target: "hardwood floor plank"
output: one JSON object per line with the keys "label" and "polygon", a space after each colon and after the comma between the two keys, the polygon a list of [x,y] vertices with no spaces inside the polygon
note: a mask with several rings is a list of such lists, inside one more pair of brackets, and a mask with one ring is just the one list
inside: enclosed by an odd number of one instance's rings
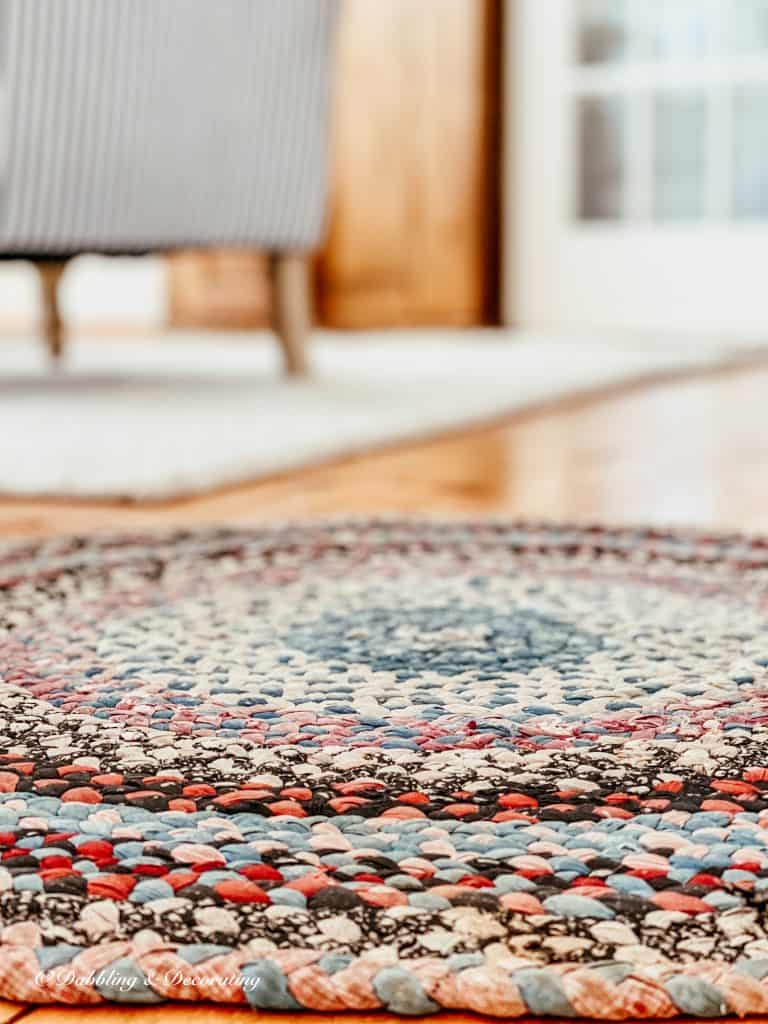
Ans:
{"label": "hardwood floor plank", "polygon": [[[79,1019],[85,1024],[256,1024],[321,1024],[390,1024],[404,1019],[391,1014],[310,1014],[275,1013],[230,1007],[219,1007],[212,1004],[199,1005],[173,1002],[156,1007],[56,1007],[32,1008],[24,1018],[25,1024],[75,1024]],[[482,1017],[473,1014],[445,1013],[431,1016],[412,1018],[422,1024],[489,1024],[496,1018]],[[516,1024],[572,1024],[573,1018],[563,1019],[556,1017],[515,1017]],[[688,1017],[674,1017],[675,1024],[699,1024],[700,1018]],[[749,1024],[768,1024],[768,1017],[749,1017]],[[648,1024],[647,1020],[625,1020],[623,1024]],[[580,1024],[605,1024],[601,1022],[579,1018]],[[723,1024],[729,1019],[723,1018]]]}
{"label": "hardwood floor plank", "polygon": [[[55,1007],[33,1008],[23,1017],[25,1024],[75,1024],[80,1019],[86,1024],[256,1024],[322,1024],[391,1024],[404,1018],[384,1013],[356,1014],[266,1012],[207,1004],[163,1004],[156,1007]],[[494,1018],[451,1012],[415,1018],[421,1024],[489,1024]],[[573,1024],[573,1019],[527,1017],[514,1019],[517,1024]],[[676,1017],[673,1024],[699,1024],[700,1018]],[[768,1024],[768,1017],[751,1016],[748,1024]],[[628,1019],[622,1024],[648,1024],[648,1020]],[[579,1018],[580,1024],[601,1024],[605,1023]],[[727,1024],[729,1019],[723,1017],[722,1024]]]}
{"label": "hardwood floor plank", "polygon": [[28,1014],[31,1008],[22,1004],[12,1002],[0,1001],[0,1024],[8,1024]]}
{"label": "hardwood floor plank", "polygon": [[[387,1014],[354,1014],[314,1013],[298,1014],[279,1012],[256,1011],[252,1009],[203,1004],[166,1004],[155,1007],[64,1007],[31,1008],[24,1018],[26,1024],[73,1024],[84,1015],[88,1024],[124,1024],[129,1021],[133,1024],[224,1024],[253,1024],[256,1019],[262,1024],[386,1024],[402,1018]],[[425,1024],[487,1024],[488,1018],[456,1013],[447,1013],[417,1018]],[[533,1017],[526,1024],[532,1024]]]}

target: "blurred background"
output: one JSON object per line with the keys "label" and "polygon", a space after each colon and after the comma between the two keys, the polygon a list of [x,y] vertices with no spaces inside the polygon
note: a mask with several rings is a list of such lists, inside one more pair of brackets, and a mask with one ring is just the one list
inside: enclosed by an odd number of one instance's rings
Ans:
{"label": "blurred background", "polygon": [[512,219],[519,209],[518,232],[513,237],[506,283],[510,293],[509,315],[524,323],[594,324],[762,336],[765,318],[761,269],[768,201],[768,7],[764,0],[576,0],[536,4],[521,0],[509,9],[517,36],[507,40],[506,61],[510,74],[504,92],[504,108],[512,121],[517,173],[506,179]]}
{"label": "blurred background", "polygon": [[[408,325],[476,325],[499,322],[499,194],[502,19],[501,0],[342,0],[337,13],[330,134],[331,179],[325,236],[314,258],[316,322],[334,328],[393,327]],[[120,264],[83,257],[62,283],[62,302],[73,327],[79,330],[126,330],[158,326],[249,329],[269,324],[269,295],[264,252],[210,248]],[[29,267],[15,266],[0,274],[0,327],[33,329],[38,316],[36,279]],[[219,155],[213,147],[208,155],[214,167]],[[259,131],[248,122],[242,130]]]}
{"label": "blurred background", "polygon": [[[331,126],[331,181],[326,234],[313,262],[317,323],[334,328],[510,324],[525,326],[601,324],[691,330],[761,331],[763,326],[762,265],[768,209],[768,2],[762,0],[497,0],[344,0],[337,29]],[[217,248],[115,266],[84,258],[63,285],[63,304],[76,329],[123,330],[153,326],[251,328],[267,325],[269,300],[263,253]],[[4,330],[32,329],[37,317],[36,280],[30,268],[9,265],[0,276],[0,326]]]}
{"label": "blurred background", "polygon": [[[6,141],[0,246],[0,431],[14,441],[0,453],[0,492],[14,500],[171,501],[463,430],[489,429],[502,417],[537,416],[553,403],[602,400],[618,388],[657,384],[646,410],[594,427],[603,406],[588,406],[579,455],[613,482],[582,495],[564,477],[576,428],[546,433],[545,451],[485,449],[483,456],[436,453],[418,472],[442,476],[448,461],[485,466],[495,482],[485,501],[420,497],[420,506],[561,515],[744,522],[744,504],[718,506],[732,449],[762,468],[761,409],[732,425],[733,396],[721,402],[712,388],[758,390],[766,344],[765,254],[768,249],[768,0],[322,0],[227,0],[216,7],[116,0],[108,12],[94,0],[50,0],[45,32],[22,0],[0,0],[6,29],[5,83],[0,95]],[[661,434],[628,457],[604,445],[651,418]],[[686,448],[647,498],[671,424],[687,432]],[[737,382],[671,388],[673,377],[744,369]],[[63,358],[49,362],[40,341],[61,323]],[[367,504],[412,505],[411,482]],[[282,375],[277,337],[294,380]],[[326,498],[322,512],[351,506]]]}

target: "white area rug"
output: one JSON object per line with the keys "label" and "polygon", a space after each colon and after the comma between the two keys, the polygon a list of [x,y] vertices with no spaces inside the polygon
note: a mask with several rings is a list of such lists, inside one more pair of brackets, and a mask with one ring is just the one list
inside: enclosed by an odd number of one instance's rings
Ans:
{"label": "white area rug", "polygon": [[175,335],[142,341],[71,341],[63,369],[52,373],[41,345],[34,339],[0,342],[0,492],[9,495],[163,499],[248,480],[400,440],[427,436],[468,424],[485,421],[548,400],[648,376],[719,365],[747,354],[712,342],[634,345],[622,340],[549,339],[500,331],[421,331],[317,333],[312,346],[313,377],[305,381],[288,381],[280,375],[275,344],[240,334]]}

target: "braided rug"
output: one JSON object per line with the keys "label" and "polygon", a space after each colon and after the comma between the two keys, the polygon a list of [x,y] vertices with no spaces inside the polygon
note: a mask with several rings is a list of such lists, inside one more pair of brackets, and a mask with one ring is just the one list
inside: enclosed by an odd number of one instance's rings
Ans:
{"label": "braided rug", "polygon": [[37,1002],[211,1000],[269,1009],[429,1013],[446,1007],[508,1017],[524,1014],[613,1018],[768,1013],[768,543],[738,537],[486,524],[373,522],[75,539],[5,545],[0,555],[0,997]]}

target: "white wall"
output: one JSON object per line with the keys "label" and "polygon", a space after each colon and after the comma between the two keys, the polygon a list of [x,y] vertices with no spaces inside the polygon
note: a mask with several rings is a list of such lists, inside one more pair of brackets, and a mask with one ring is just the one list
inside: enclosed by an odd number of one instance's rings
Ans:
{"label": "white wall", "polygon": [[[161,257],[115,258],[84,256],[71,261],[62,282],[60,299],[63,312],[71,329],[87,331],[110,327],[129,330],[156,329],[163,327],[167,321],[167,296],[165,262]],[[39,317],[37,273],[29,263],[0,261],[0,333],[15,333],[35,330]]]}

